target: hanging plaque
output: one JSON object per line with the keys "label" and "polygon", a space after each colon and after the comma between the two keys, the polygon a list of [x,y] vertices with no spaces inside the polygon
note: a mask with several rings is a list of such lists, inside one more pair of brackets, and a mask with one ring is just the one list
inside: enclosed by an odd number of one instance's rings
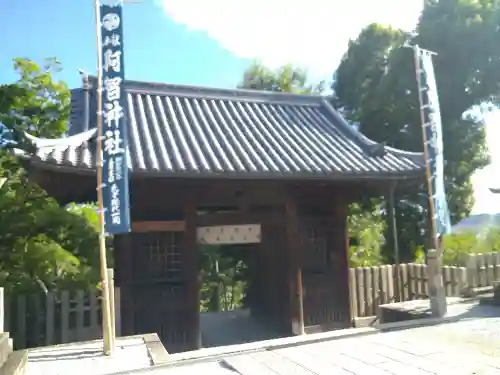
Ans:
{"label": "hanging plaque", "polygon": [[260,224],[249,224],[247,225],[233,225],[213,226],[201,227],[197,228],[197,239],[199,244],[216,245],[243,244],[260,243],[261,239],[261,228]]}

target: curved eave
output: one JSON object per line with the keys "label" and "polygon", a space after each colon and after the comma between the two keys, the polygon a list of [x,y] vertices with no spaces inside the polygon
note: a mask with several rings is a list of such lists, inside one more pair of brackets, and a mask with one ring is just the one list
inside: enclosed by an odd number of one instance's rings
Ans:
{"label": "curved eave", "polygon": [[[136,171],[130,170],[130,176],[134,178],[172,178],[179,179],[183,178],[192,179],[235,179],[248,180],[252,179],[293,181],[302,180],[331,181],[364,181],[368,180],[372,181],[389,180],[393,181],[402,180],[413,180],[420,179],[425,176],[425,167],[411,171],[402,173],[387,173],[381,172],[373,173],[351,174],[333,173],[329,174],[309,173],[234,173],[227,172],[219,173],[205,173],[198,171],[171,172],[161,171]],[[81,175],[95,175],[97,169],[86,167],[76,167],[70,163],[60,163],[43,160],[36,156],[31,156],[30,161],[31,165],[39,168],[42,170],[51,170],[69,174],[73,173]],[[23,156],[27,156],[24,152]]]}
{"label": "curved eave", "polygon": [[[380,144],[367,137],[361,132],[355,129],[335,110],[327,100],[323,101],[324,108],[326,108],[332,117],[335,118],[337,125],[342,127],[344,131],[348,132],[352,137],[357,138],[360,143],[365,145],[368,147],[378,145]],[[420,165],[425,174],[425,158],[423,152],[411,152],[398,149],[384,145],[384,150],[389,153],[397,157],[402,158],[407,158],[413,161],[415,164]]]}
{"label": "curved eave", "polygon": [[37,149],[50,148],[58,148],[79,147],[85,142],[89,141],[95,137],[97,133],[97,129],[90,129],[90,130],[68,137],[64,137],[55,139],[41,138],[36,137],[25,132],[24,137],[34,145]]}

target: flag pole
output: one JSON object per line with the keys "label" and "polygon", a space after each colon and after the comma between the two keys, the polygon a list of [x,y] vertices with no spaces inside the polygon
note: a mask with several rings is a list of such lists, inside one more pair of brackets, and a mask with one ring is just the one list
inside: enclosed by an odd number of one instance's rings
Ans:
{"label": "flag pole", "polygon": [[[432,315],[438,317],[442,317],[446,315],[447,311],[447,304],[442,275],[441,262],[442,250],[440,240],[437,231],[437,220],[432,178],[431,168],[431,164],[426,126],[430,126],[426,122],[426,117],[424,111],[423,91],[421,77],[421,70],[420,57],[422,51],[417,44],[414,48],[416,75],[420,108],[420,114],[422,126],[422,133],[424,148],[424,155],[426,162],[426,171],[429,205],[429,209],[431,217],[432,237],[432,248],[427,251],[427,274],[429,282],[429,299]],[[435,54],[429,51],[424,53]]]}
{"label": "flag pole", "polygon": [[102,113],[103,109],[102,94],[102,82],[103,78],[101,29],[100,0],[95,0],[96,34],[97,62],[98,62],[97,83],[97,127],[98,131],[97,154],[97,191],[99,214],[99,227],[100,225],[99,238],[100,270],[102,289],[102,308],[103,348],[104,354],[108,356],[112,354],[114,350],[114,339],[110,325],[111,321],[111,311],[107,267],[107,256],[106,251],[105,228],[103,189],[103,157],[102,142],[103,132]]}
{"label": "flag pole", "polygon": [[[434,197],[433,187],[432,185],[431,162],[429,156],[427,133],[425,129],[425,118],[423,98],[421,78],[420,53],[421,50],[417,44],[413,46],[414,53],[416,76],[418,91],[418,96],[420,108],[420,116],[424,149],[424,156],[426,164],[426,174],[428,194],[428,201],[431,220],[431,238],[433,246],[436,250],[440,251],[437,235],[436,210],[433,197]],[[428,51],[430,53],[435,54],[435,53]]]}

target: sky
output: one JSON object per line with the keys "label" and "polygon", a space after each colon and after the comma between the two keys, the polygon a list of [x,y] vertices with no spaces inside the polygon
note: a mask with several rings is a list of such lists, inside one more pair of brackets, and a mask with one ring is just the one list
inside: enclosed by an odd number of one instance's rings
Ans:
{"label": "sky", "polygon": [[[282,0],[138,0],[124,6],[124,36],[126,75],[128,79],[231,88],[237,85],[245,69],[255,58],[272,68],[290,62],[308,69],[311,80],[329,79],[346,48],[349,40],[355,38],[364,26],[372,22],[377,22],[411,30],[416,24],[422,5],[422,0],[297,0],[286,2]],[[78,87],[82,84],[77,69],[82,69],[91,74],[96,74],[96,48],[93,0],[1,0],[0,5],[0,23],[3,34],[11,37],[0,39],[0,83],[13,82],[17,77],[12,69],[12,57],[27,57],[39,61],[48,57],[58,57],[65,69],[58,77],[68,82],[70,87]],[[474,176],[477,203],[474,212],[500,211],[500,196],[495,197],[489,190],[495,167],[490,167]],[[489,137],[499,139],[500,127],[494,127],[500,118],[499,114],[491,116],[488,127]],[[492,158],[500,166],[500,147]]]}

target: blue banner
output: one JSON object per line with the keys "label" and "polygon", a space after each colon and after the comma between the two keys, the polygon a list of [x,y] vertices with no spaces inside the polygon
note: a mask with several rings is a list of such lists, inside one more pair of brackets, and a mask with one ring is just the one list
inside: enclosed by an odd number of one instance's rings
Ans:
{"label": "blue banner", "polygon": [[126,93],[123,86],[124,80],[123,30],[122,5],[118,4],[113,6],[107,5],[100,5],[103,79],[102,85],[103,115],[103,136],[101,140],[103,153],[103,191],[105,226],[105,231],[110,234],[130,232],[129,183],[127,155],[128,141],[126,119],[126,110],[127,106]]}
{"label": "blue banner", "polygon": [[442,127],[437,88],[432,59],[432,54],[428,51],[417,48],[417,53],[419,59],[422,96],[423,100],[421,104],[424,112],[424,128],[426,136],[427,146],[427,150],[430,166],[432,189],[435,211],[436,233],[438,237],[450,232],[451,228],[450,216],[446,199],[444,180],[444,167]]}

